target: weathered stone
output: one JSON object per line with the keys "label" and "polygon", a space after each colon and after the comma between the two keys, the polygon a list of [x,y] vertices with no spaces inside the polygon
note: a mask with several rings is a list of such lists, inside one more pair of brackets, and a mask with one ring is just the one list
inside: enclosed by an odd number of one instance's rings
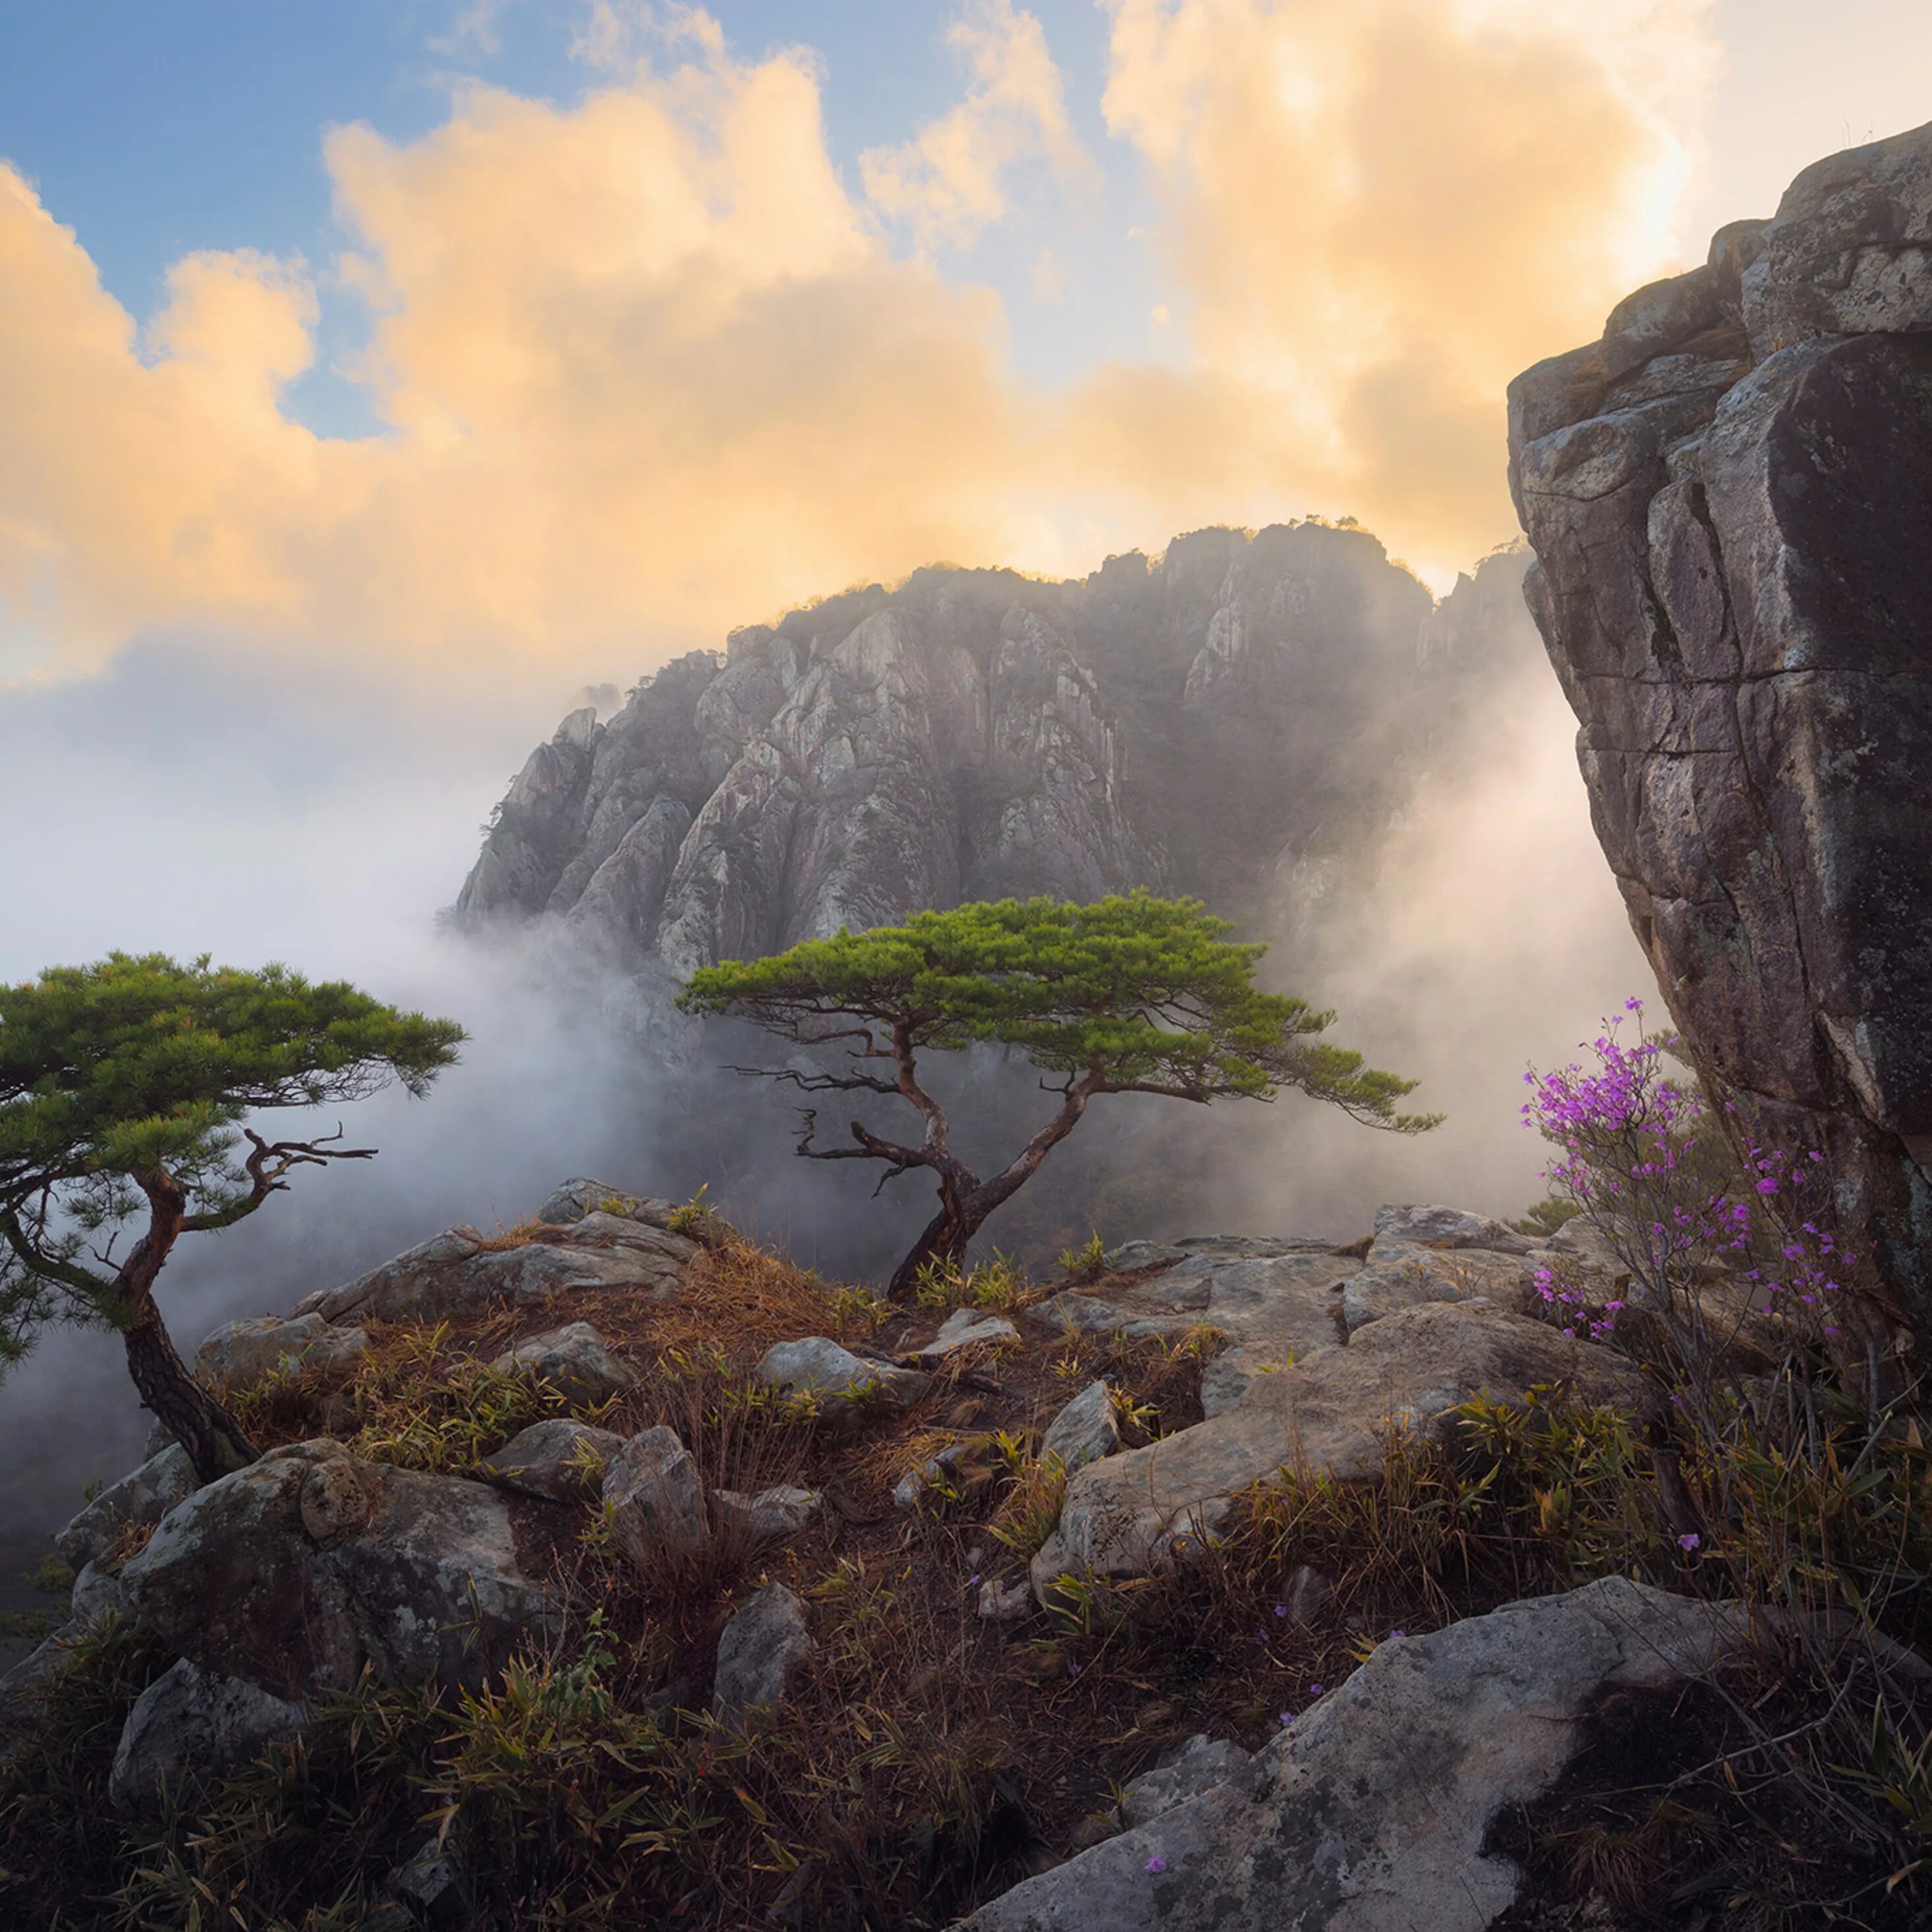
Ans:
{"label": "weathered stone", "polygon": [[432,1834],[398,1869],[394,1882],[394,1890],[424,1908],[433,1907],[452,1892],[459,1881],[458,1864],[438,1834]]}
{"label": "weathered stone", "polygon": [[123,1727],[110,1772],[109,1796],[118,1809],[131,1813],[158,1809],[165,1796],[206,1785],[248,1761],[268,1743],[295,1735],[308,1720],[302,1704],[273,1695],[247,1680],[210,1673],[184,1658],[148,1686],[136,1701]]}
{"label": "weathered stone", "polygon": [[1090,1383],[1061,1408],[1045,1432],[1040,1451],[1042,1462],[1050,1458],[1069,1471],[1114,1454],[1120,1446],[1120,1432],[1110,1388],[1103,1379]]}
{"label": "weathered stone", "polygon": [[1306,1624],[1313,1622],[1331,1603],[1335,1592],[1333,1580],[1324,1573],[1310,1564],[1297,1564],[1285,1580],[1281,1603],[1276,1607],[1285,1622]]}
{"label": "weathered stone", "polygon": [[1522,1256],[1468,1246],[1448,1250],[1389,1242],[1378,1238],[1363,1269],[1343,1286],[1340,1298],[1342,1317],[1351,1333],[1405,1308],[1432,1302],[1458,1302],[1480,1298],[1521,1310],[1528,1307],[1530,1262]]}
{"label": "weathered stone", "polygon": [[1018,1343],[1020,1337],[1016,1327],[1006,1318],[964,1307],[954,1310],[941,1326],[933,1341],[916,1351],[918,1360],[930,1367],[941,1367],[956,1353],[970,1348],[994,1348]]}
{"label": "weathered stone", "polygon": [[545,1223],[562,1226],[580,1223],[590,1216],[602,1214],[634,1220],[660,1228],[666,1227],[674,1204],[636,1196],[596,1180],[579,1177],[563,1182],[538,1209],[535,1218]]}
{"label": "weathered stone", "polygon": [[605,1402],[637,1384],[638,1372],[627,1363],[610,1353],[594,1326],[578,1322],[523,1339],[491,1365],[502,1373],[525,1369],[556,1390],[573,1407],[588,1407]]}
{"label": "weathered stone", "polygon": [[1395,1244],[1423,1245],[1450,1249],[1486,1249],[1518,1256],[1527,1252],[1532,1244],[1502,1222],[1488,1217],[1444,1206],[1394,1204],[1378,1208],[1375,1217],[1375,1240],[1371,1250]]}
{"label": "weathered stone", "polygon": [[1034,1607],[1032,1591],[1027,1580],[1022,1576],[1004,1583],[998,1578],[987,1580],[980,1586],[976,1609],[980,1618],[1002,1622],[1020,1621],[1030,1613]]}
{"label": "weathered stone", "polygon": [[99,1558],[126,1528],[156,1524],[177,1504],[194,1492],[199,1484],[190,1460],[179,1447],[170,1445],[142,1462],[137,1468],[105,1490],[53,1536],[54,1543],[62,1558],[78,1571]]}
{"label": "weathered stone", "polygon": [[602,1498],[612,1514],[613,1535],[626,1557],[648,1576],[668,1559],[688,1559],[704,1548],[710,1535],[704,1485],[695,1462],[674,1430],[659,1425],[631,1438],[613,1455],[603,1479]]}
{"label": "weathered stone", "polygon": [[1084,1333],[1174,1336],[1203,1326],[1221,1331],[1236,1359],[1219,1371],[1232,1391],[1263,1365],[1277,1364],[1337,1339],[1340,1310],[1335,1291],[1363,1266],[1358,1258],[1337,1256],[1323,1244],[1196,1238],[1174,1246],[1184,1250],[1180,1261],[1130,1284],[1110,1288],[1103,1294],[1066,1291],[1038,1305],[1038,1316]]}
{"label": "weathered stone", "polygon": [[1160,1567],[1220,1526],[1236,1492],[1288,1467],[1327,1472],[1344,1481],[1369,1480],[1381,1473],[1389,1430],[1406,1428],[1428,1439],[1439,1436],[1447,1412],[1478,1392],[1499,1401],[1523,1403],[1531,1387],[1569,1384],[1587,1401],[1629,1400],[1635,1375],[1621,1357],[1481,1301],[1417,1306],[1365,1326],[1348,1343],[1314,1350],[1293,1366],[1255,1377],[1240,1402],[1198,1424],[1074,1472],[1057,1526],[1031,1566],[1035,1589],[1043,1601],[1061,1574],[1139,1574]]}
{"label": "weathered stone", "polygon": [[892,1408],[904,1408],[916,1402],[932,1384],[927,1373],[856,1356],[829,1338],[816,1336],[777,1344],[766,1352],[753,1370],[756,1379],[766,1385],[812,1397],[823,1405],[848,1406],[876,1400]]}
{"label": "weathered stone", "polygon": [[[1932,500],[1932,127],[1822,160],[1796,180],[1773,220],[1723,230],[1705,272],[1727,320],[1749,330],[1749,356],[1713,365],[1712,386],[1628,409],[1546,364],[1512,386],[1511,478],[1538,560],[1529,602],[1581,727],[1579,753],[1597,830],[1675,1022],[1708,1088],[1737,1103],[1722,1117],[1743,1143],[1828,1157],[1840,1234],[1924,1338],[1932,1327],[1932,824],[1922,803],[1932,759],[1932,568],[1924,540]],[[1665,332],[1649,345],[1661,356],[1709,347]]]}
{"label": "weathered stone", "polygon": [[770,1487],[750,1496],[730,1490],[713,1490],[710,1500],[721,1530],[736,1525],[754,1547],[784,1540],[802,1530],[820,1515],[824,1502],[820,1492],[795,1486],[783,1485]]}
{"label": "weathered stone", "polygon": [[1250,1762],[1251,1754],[1228,1740],[1212,1738],[1204,1734],[1195,1736],[1126,1786],[1118,1810],[1123,1828],[1133,1829],[1221,1784]]}
{"label": "weathered stone", "polygon": [[332,1327],[318,1312],[288,1318],[264,1317],[233,1322],[214,1330],[196,1348],[195,1372],[201,1380],[236,1392],[250,1388],[273,1375],[316,1372],[354,1359],[368,1351],[368,1337],[362,1328]]}
{"label": "weathered stone", "polygon": [[505,1487],[555,1501],[572,1502],[601,1494],[605,1472],[626,1439],[616,1433],[566,1418],[553,1418],[531,1424],[483,1461],[480,1467]]}
{"label": "weathered stone", "polygon": [[728,1722],[740,1722],[759,1711],[774,1708],[782,1703],[813,1648],[801,1600],[783,1585],[770,1582],[758,1591],[730,1617],[719,1636],[712,1706],[714,1714]]}
{"label": "weathered stone", "polygon": [[1224,1781],[1007,1892],[964,1922],[964,1932],[1482,1932],[1516,1899],[1522,1875],[1509,1861],[1483,1849],[1492,1822],[1506,1806],[1530,1803],[1552,1786],[1582,1741],[1585,1714],[1606,1691],[1666,1685],[1702,1673],[1736,1652],[1744,1637],[1744,1619],[1733,1610],[1610,1578],[1567,1595],[1515,1604],[1425,1636],[1384,1642],[1351,1678]]}
{"label": "weathered stone", "polygon": [[432,1674],[447,1684],[478,1683],[521,1636],[548,1628],[553,1609],[546,1592],[520,1567],[506,1499],[478,1483],[363,1462],[333,1442],[319,1440],[272,1451],[257,1463],[202,1488],[168,1513],[121,1576],[133,1612],[202,1669],[239,1676],[285,1697],[350,1687],[366,1664],[383,1683],[416,1682]]}
{"label": "weathered stone", "polygon": [[127,1613],[126,1592],[121,1580],[120,1566],[108,1567],[111,1559],[105,1556],[88,1564],[77,1574],[70,1593],[68,1616],[69,1630],[74,1632]]}
{"label": "weathered stone", "polygon": [[474,1229],[453,1229],[420,1244],[348,1284],[310,1295],[296,1305],[297,1316],[314,1312],[332,1324],[345,1320],[427,1320],[496,1301],[534,1304],[580,1289],[607,1286],[628,1288],[657,1300],[675,1295],[698,1245],[688,1238],[619,1216],[597,1216],[613,1224],[609,1232],[582,1216],[574,1226],[557,1228],[554,1238],[535,1239],[506,1248],[488,1247]]}
{"label": "weathered stone", "polygon": [[892,1501],[900,1508],[915,1508],[926,1491],[950,1483],[964,1471],[976,1448],[976,1439],[968,1438],[948,1445],[904,1475],[893,1489]]}

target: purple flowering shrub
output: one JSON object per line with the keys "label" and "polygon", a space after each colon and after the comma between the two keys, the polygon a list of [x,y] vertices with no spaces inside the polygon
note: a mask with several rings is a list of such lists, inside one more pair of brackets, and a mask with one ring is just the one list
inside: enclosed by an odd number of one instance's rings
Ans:
{"label": "purple flowering shrub", "polygon": [[1560,1262],[1538,1269],[1534,1282],[1546,1306],[1566,1332],[1649,1356],[1656,1336],[1678,1378],[1705,1391],[1718,1381],[1742,1328],[1753,1316],[1793,1350],[1828,1342],[1840,1332],[1834,1305],[1850,1256],[1838,1249],[1824,1206],[1829,1183],[1821,1155],[1748,1147],[1741,1163],[1702,1095],[1667,1071],[1675,1039],[1644,1030],[1642,1001],[1632,998],[1589,1046],[1594,1062],[1524,1076],[1532,1092],[1522,1115],[1556,1150],[1544,1174],[1555,1199],[1568,1203],[1616,1261],[1621,1277],[1608,1296],[1592,1288],[1588,1268]]}

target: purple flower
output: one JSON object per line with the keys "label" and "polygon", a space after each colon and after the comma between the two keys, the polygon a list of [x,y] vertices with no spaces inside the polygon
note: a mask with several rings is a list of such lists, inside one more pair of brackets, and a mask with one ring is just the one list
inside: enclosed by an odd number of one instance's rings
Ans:
{"label": "purple flower", "polygon": [[1390,1640],[1406,1637],[1406,1630],[1399,1628],[1392,1630],[1388,1634]]}
{"label": "purple flower", "polygon": [[1756,1190],[1760,1195],[1768,1196],[1777,1194],[1779,1184],[1774,1178],[1767,1178],[1760,1180],[1756,1184]]}
{"label": "purple flower", "polygon": [[974,1573],[968,1580],[969,1586],[978,1585],[981,1580],[981,1573]]}
{"label": "purple flower", "polygon": [[1280,1714],[1280,1724],[1284,1728],[1292,1726],[1296,1720],[1296,1713],[1285,1710]]}
{"label": "purple flower", "polygon": [[1324,1687],[1318,1682],[1310,1684],[1308,1687],[1309,1694],[1312,1697],[1318,1698],[1324,1694]]}
{"label": "purple flower", "polygon": [[1162,1855],[1156,1853],[1151,1856],[1146,1860],[1144,1869],[1148,1875],[1158,1875],[1164,1873],[1168,1870],[1167,1862]]}
{"label": "purple flower", "polygon": [[1677,1540],[1679,1548],[1687,1552],[1694,1552],[1700,1546],[1701,1538],[1696,1532],[1688,1532],[1679,1536]]}
{"label": "purple flower", "polygon": [[1273,1614],[1277,1618],[1285,1618],[1288,1614],[1288,1607],[1286,1604],[1277,1604],[1273,1606]]}

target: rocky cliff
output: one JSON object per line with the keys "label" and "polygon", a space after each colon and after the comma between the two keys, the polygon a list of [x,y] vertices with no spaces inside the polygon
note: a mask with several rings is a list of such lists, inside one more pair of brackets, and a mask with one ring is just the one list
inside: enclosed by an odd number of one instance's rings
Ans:
{"label": "rocky cliff", "polygon": [[588,951],[632,971],[656,957],[676,976],[722,957],[757,956],[844,925],[857,928],[968,898],[1041,892],[1083,900],[1137,885],[1189,891],[1239,914],[1288,866],[1335,850],[1398,807],[1418,757],[1528,640],[1515,608],[1520,556],[1494,556],[1441,604],[1367,532],[1310,522],[1248,533],[1211,529],[1176,539],[1160,558],[1115,556],[1084,580],[1042,582],[1006,571],[926,568],[896,588],[860,588],[733,634],[726,652],[692,652],[645,680],[607,722],[591,707],[574,712],[512,783],[456,907],[466,923],[549,914]]}
{"label": "rocky cliff", "polygon": [[1923,1334],[1932,1332],[1932,127],[1822,160],[1796,178],[1772,220],[1740,221],[1719,231],[1705,266],[1636,292],[1612,313],[1600,342],[1540,364],[1516,380],[1509,398],[1512,488],[1538,559],[1526,585],[1532,606],[1582,727],[1579,751],[1600,836],[1672,1012],[1708,1081],[1738,1101],[1742,1137],[1825,1150],[1840,1180],[1840,1214]]}

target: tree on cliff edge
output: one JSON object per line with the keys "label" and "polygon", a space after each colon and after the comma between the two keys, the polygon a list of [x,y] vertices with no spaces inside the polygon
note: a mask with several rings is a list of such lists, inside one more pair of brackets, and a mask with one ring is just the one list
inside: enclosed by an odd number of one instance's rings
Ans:
{"label": "tree on cliff edge", "polygon": [[144,1402],[182,1445],[204,1482],[254,1460],[256,1451],[234,1420],[175,1353],[154,1297],[156,1280],[181,1236],[229,1228],[259,1209],[296,1167],[374,1154],[334,1144],[340,1132],[311,1142],[270,1142],[240,1123],[251,1112],[357,1100],[397,1080],[420,1096],[466,1036],[455,1022],[396,1012],[342,982],[312,983],[278,965],[251,972],[117,953],[92,966],[47,969],[35,981],[0,987],[0,1368],[22,1357],[38,1330],[60,1320],[110,1325],[122,1331],[130,1375]]}
{"label": "tree on cliff edge", "polygon": [[[1286,1086],[1335,1105],[1364,1124],[1408,1134],[1433,1126],[1439,1116],[1400,1114],[1394,1106],[1415,1083],[1365,1066],[1360,1054],[1316,1040],[1334,1016],[1256,988],[1253,971],[1265,948],[1226,940],[1230,926],[1192,901],[1166,902],[1139,892],[1082,908],[1046,899],[974,904],[916,915],[903,925],[807,942],[760,962],[723,963],[694,973],[678,1000],[685,1012],[742,1016],[796,1046],[842,1048],[848,1066],[838,1070],[739,1068],[814,1092],[857,1092],[891,1097],[912,1107],[921,1123],[918,1138],[895,1141],[851,1120],[851,1147],[815,1147],[816,1109],[806,1109],[796,1153],[815,1160],[868,1160],[886,1164],[880,1183],[918,1168],[938,1180],[940,1209],[894,1273],[890,1293],[906,1300],[928,1263],[961,1263],[976,1232],[1033,1174],[1098,1095],[1148,1093],[1203,1103],[1228,1095],[1266,1101]],[[982,1042],[1016,1048],[1047,1076],[1041,1088],[1059,1096],[1059,1106],[1004,1168],[982,1178],[951,1148],[946,1112],[920,1078],[919,1055]]]}

